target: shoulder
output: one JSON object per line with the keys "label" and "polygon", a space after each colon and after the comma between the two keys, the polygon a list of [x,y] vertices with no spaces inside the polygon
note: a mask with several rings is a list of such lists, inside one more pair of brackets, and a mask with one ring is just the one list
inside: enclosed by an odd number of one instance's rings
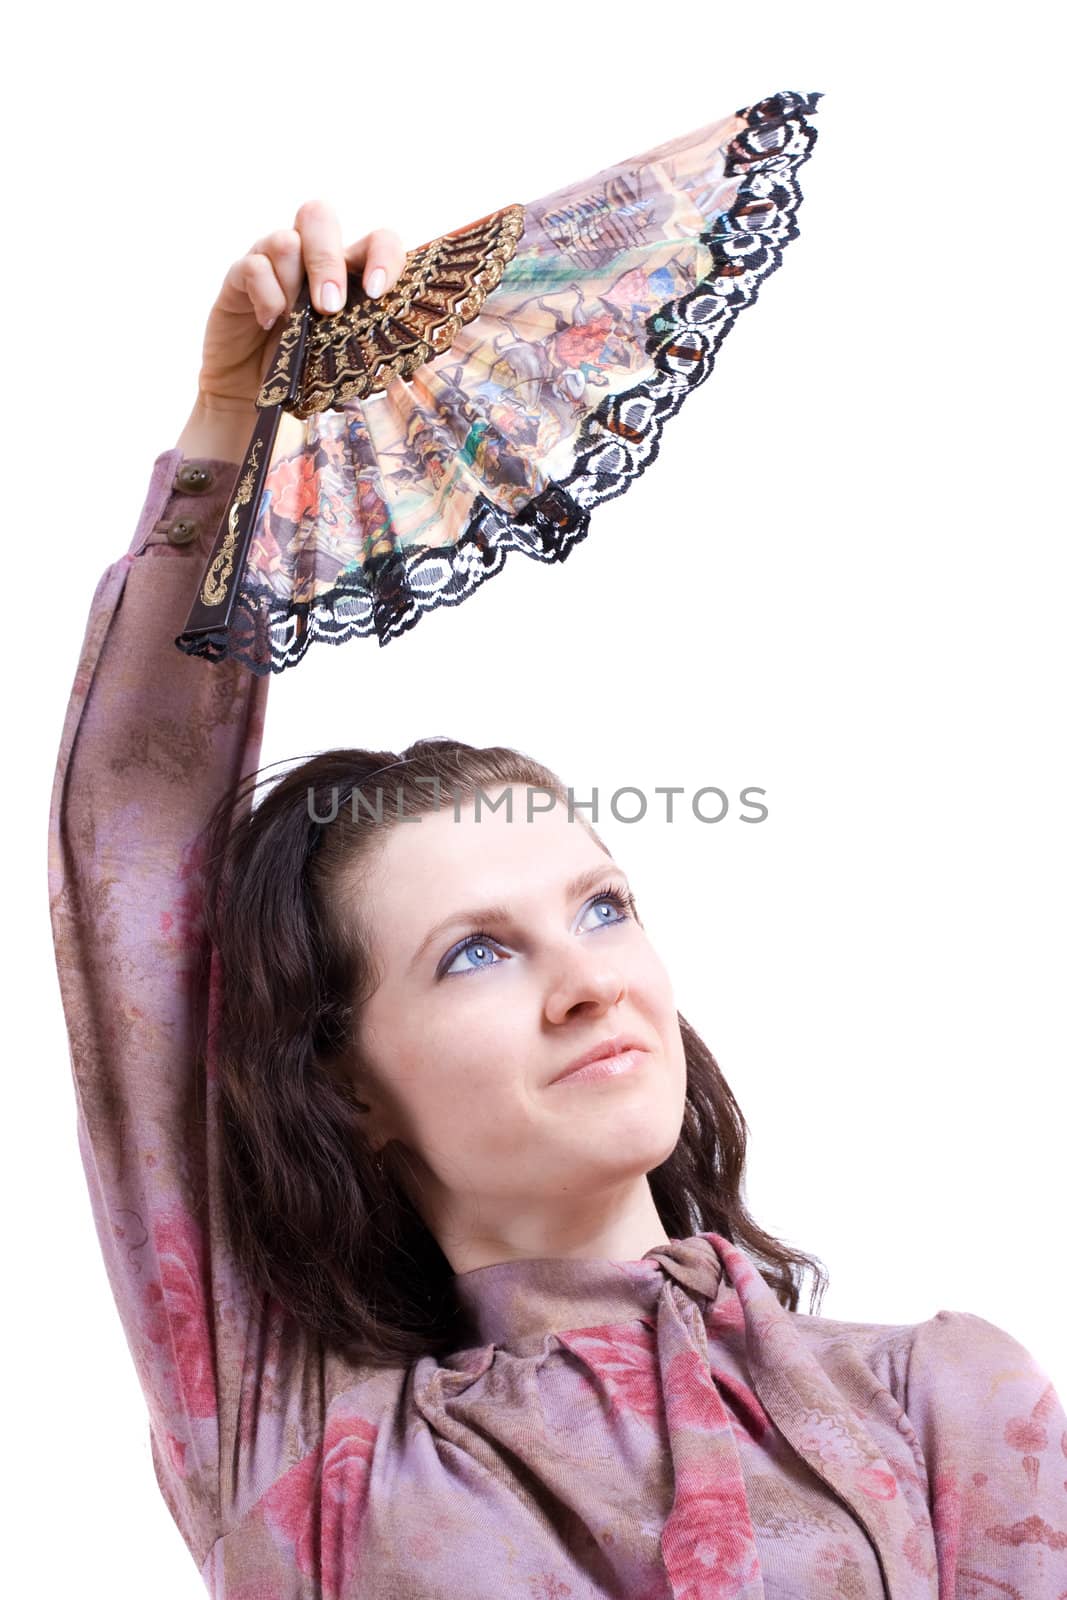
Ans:
{"label": "shoulder", "polygon": [[958,1380],[973,1383],[977,1375],[996,1376],[1008,1382],[1013,1374],[1030,1373],[1036,1369],[1036,1362],[1024,1345],[1007,1330],[974,1313],[952,1310],[940,1310],[927,1320],[914,1326],[910,1343],[910,1364],[913,1382],[927,1372],[941,1372],[947,1380]]}
{"label": "shoulder", "polygon": [[[995,1422],[1023,1448],[1028,1437],[1042,1445],[1048,1441],[1042,1422],[1063,1414],[1050,1377],[1028,1349],[1007,1330],[974,1313],[943,1309],[920,1323],[902,1325],[857,1323],[795,1314],[794,1325],[811,1354],[827,1369],[865,1367],[874,1386],[886,1388],[920,1433],[936,1428],[986,1431]],[[1036,1423],[1028,1433],[1026,1418]]]}
{"label": "shoulder", "polygon": [[880,1366],[889,1366],[906,1381],[913,1371],[939,1370],[947,1375],[972,1373],[976,1363],[981,1367],[1033,1366],[1034,1360],[1024,1345],[1003,1328],[972,1312],[943,1309],[921,1322],[910,1324],[869,1323],[792,1313],[793,1326],[813,1353],[845,1345],[860,1352]]}
{"label": "shoulder", "polygon": [[1051,1380],[1033,1354],[1012,1333],[974,1313],[942,1309],[921,1323],[906,1325],[874,1325],[792,1314],[792,1324],[807,1354],[819,1364],[882,1451],[904,1493],[920,1490],[926,1500],[937,1548],[940,1594],[984,1593],[1025,1596],[1027,1600],[1067,1600],[1067,1507],[1064,1502],[1064,1456],[1067,1452],[1067,1416]]}
{"label": "shoulder", "polygon": [[1002,1436],[998,1441],[1026,1451],[1030,1444],[1043,1446],[1049,1441],[1043,1423],[1063,1414],[1050,1378],[1028,1348],[1007,1330],[973,1313],[943,1309],[913,1328],[899,1370],[903,1385],[899,1403],[917,1425],[926,1419],[931,1425],[959,1418],[963,1427],[988,1433],[998,1427]]}

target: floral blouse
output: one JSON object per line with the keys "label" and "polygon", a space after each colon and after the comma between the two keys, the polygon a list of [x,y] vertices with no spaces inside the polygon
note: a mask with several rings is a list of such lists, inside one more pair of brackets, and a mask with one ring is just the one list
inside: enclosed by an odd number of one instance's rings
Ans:
{"label": "floral blouse", "polygon": [[218,795],[258,765],[269,677],[188,657],[174,647],[239,468],[166,450],[157,457],[130,549],[104,571],[93,597],[58,754],[49,832],[50,910],[77,1097],[79,1143],[106,1269],[144,1394],[157,1483],[210,1593],[232,1600],[740,1600],[1062,1600],[1067,1594],[1067,1418],[1049,1379],[1011,1335],[973,1314],[943,1310],[916,1326],[868,1325],[786,1312],[744,1251],[712,1232],[672,1241],[635,1261],[553,1259],[497,1263],[456,1276],[476,1343],[396,1369],[362,1368],[322,1349],[315,1338],[237,1276],[220,1223],[215,1078],[204,1029],[217,997],[217,971],[202,930],[200,831]]}

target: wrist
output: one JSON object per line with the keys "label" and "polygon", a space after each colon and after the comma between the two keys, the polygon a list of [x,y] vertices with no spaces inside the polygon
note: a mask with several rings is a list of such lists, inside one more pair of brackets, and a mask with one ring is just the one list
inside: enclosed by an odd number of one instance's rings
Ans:
{"label": "wrist", "polygon": [[243,460],[259,415],[258,408],[253,404],[238,402],[228,404],[199,394],[176,445],[186,457],[212,459],[240,464]]}

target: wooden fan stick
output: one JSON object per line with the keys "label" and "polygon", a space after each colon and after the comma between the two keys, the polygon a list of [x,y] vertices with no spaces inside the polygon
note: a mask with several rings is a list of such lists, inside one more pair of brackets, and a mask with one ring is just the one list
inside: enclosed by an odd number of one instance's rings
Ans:
{"label": "wooden fan stick", "polygon": [[261,409],[235,488],[221,522],[196,599],[190,610],[182,636],[204,637],[227,632],[231,621],[251,537],[257,518],[268,465],[271,459],[282,412],[298,393],[311,309],[309,284],[306,275],[289,324],[277,349],[265,387],[269,387],[273,403]]}

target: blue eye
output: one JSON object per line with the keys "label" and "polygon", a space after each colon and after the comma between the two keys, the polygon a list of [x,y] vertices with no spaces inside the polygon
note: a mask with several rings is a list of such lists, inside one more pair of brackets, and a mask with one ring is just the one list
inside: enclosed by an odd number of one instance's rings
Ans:
{"label": "blue eye", "polygon": [[[468,936],[447,956],[438,972],[439,977],[487,969],[502,962],[490,961],[483,958],[502,948],[499,942],[482,930]],[[589,904],[586,910],[612,908],[617,915],[597,918],[595,926],[610,926],[636,915],[636,907],[632,894],[620,887],[599,893]],[[455,965],[464,956],[478,957],[473,965],[464,967]]]}

